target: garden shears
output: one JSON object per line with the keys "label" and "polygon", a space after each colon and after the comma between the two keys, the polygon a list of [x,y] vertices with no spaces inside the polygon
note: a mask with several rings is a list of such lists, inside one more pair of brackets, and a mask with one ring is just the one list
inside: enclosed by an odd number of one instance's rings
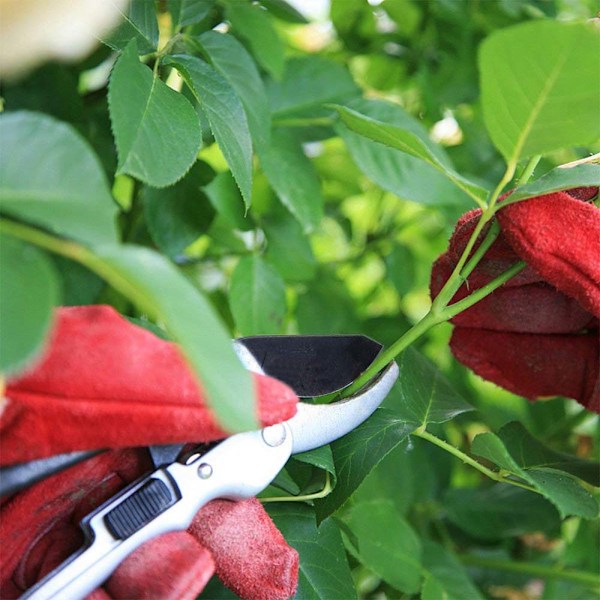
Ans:
{"label": "garden shears", "polygon": [[[236,434],[219,441],[201,445],[182,453],[183,445],[158,446],[149,448],[156,469],[131,484],[90,513],[80,522],[86,541],[81,548],[25,593],[23,597],[38,600],[83,598],[104,582],[127,556],[146,541],[164,533],[187,529],[199,509],[214,498],[240,500],[257,495],[273,481],[291,455],[311,450],[332,442],[353,430],[374,412],[389,392],[398,376],[398,366],[392,361],[364,388],[354,395],[330,404],[298,403],[296,415],[286,421],[257,430]],[[349,385],[374,360],[382,346],[363,336],[257,336],[234,341],[234,348],[247,370],[272,376],[285,382],[302,398],[315,397],[335,392]]]}

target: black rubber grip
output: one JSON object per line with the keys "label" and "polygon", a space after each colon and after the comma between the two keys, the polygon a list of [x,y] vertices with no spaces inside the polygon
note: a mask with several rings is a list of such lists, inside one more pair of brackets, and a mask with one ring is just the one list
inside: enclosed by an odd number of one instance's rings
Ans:
{"label": "black rubber grip", "polygon": [[167,485],[159,479],[153,478],[104,516],[106,525],[113,536],[117,539],[126,539],[169,507],[175,503],[176,499],[171,493]]}

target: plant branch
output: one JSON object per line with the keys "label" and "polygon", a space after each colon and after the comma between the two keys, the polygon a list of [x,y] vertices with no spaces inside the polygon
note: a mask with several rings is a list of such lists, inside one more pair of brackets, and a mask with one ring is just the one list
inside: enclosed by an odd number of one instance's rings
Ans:
{"label": "plant branch", "polygon": [[117,291],[133,302],[140,308],[154,315],[154,309],[140,290],[135,288],[122,274],[109,263],[97,255],[90,249],[76,242],[57,237],[27,225],[5,219],[0,219],[0,232],[7,234],[78,262],[83,265],[103,279]]}
{"label": "plant branch", "polygon": [[464,463],[474,468],[493,480],[502,483],[510,484],[527,490],[539,494],[541,493],[535,488],[519,481],[506,477],[499,473],[491,470],[478,462],[457,448],[427,431],[423,426],[412,432],[411,434],[426,440],[443,449],[459,459]]}
{"label": "plant branch", "polygon": [[272,125],[279,127],[296,127],[319,126],[332,126],[334,122],[332,118],[326,117],[296,118],[293,118],[284,118],[274,119]]}
{"label": "plant branch", "polygon": [[484,298],[503,285],[509,280],[523,270],[526,266],[525,261],[519,261],[500,275],[487,284],[476,290],[463,299],[453,304],[447,306],[441,313],[442,320],[449,320],[461,312],[472,306]]}
{"label": "plant branch", "polygon": [[517,182],[518,186],[525,185],[529,180],[538,164],[541,159],[541,155],[536,155],[531,158],[528,162],[520,176],[518,177]]}
{"label": "plant branch", "polygon": [[357,391],[364,385],[370,381],[383,368],[417,339],[432,327],[440,322],[440,318],[430,312],[414,326],[410,329],[388,348],[383,350],[368,368],[349,386],[343,390],[343,395],[348,396]]}
{"label": "plant branch", "polygon": [[261,503],[282,502],[305,502],[323,498],[330,494],[333,488],[331,484],[329,472],[325,472],[326,477],[325,484],[321,491],[310,494],[301,495],[295,496],[291,495],[287,496],[277,496],[273,497],[259,498]]}
{"label": "plant branch", "polygon": [[457,554],[459,560],[465,565],[506,571],[525,574],[544,579],[555,579],[569,581],[578,583],[595,588],[600,587],[600,576],[588,572],[572,570],[563,570],[558,566],[550,566],[526,562],[518,562],[506,560],[488,558],[467,554]]}

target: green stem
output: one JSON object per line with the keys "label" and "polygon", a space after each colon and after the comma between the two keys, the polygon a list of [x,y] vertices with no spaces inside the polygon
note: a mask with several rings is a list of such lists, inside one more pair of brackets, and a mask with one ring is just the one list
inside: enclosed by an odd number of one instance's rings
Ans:
{"label": "green stem", "polygon": [[472,306],[490,294],[524,269],[527,264],[523,261],[519,261],[499,276],[487,284],[473,292],[465,298],[453,304],[449,305],[441,312],[440,316],[445,320],[449,320],[461,312]]}
{"label": "green stem", "polygon": [[74,242],[53,236],[35,228],[15,222],[4,219],[0,219],[0,232],[5,233],[33,244],[46,249],[50,251],[84,264],[94,256],[88,249],[81,245]]}
{"label": "green stem", "polygon": [[465,281],[475,268],[485,254],[500,234],[500,228],[497,220],[493,220],[484,239],[471,258],[465,265],[460,274],[461,284]]}
{"label": "green stem", "polygon": [[383,350],[373,363],[348,387],[344,389],[343,395],[348,396],[357,391],[372,379],[383,368],[399,354],[426,332],[432,327],[440,322],[440,319],[430,312],[414,326],[410,329],[388,348]]}
{"label": "green stem", "polygon": [[314,117],[312,118],[284,118],[274,119],[272,125],[279,127],[295,127],[318,126],[329,126],[333,125],[333,120],[328,117]]}
{"label": "green stem", "polygon": [[[436,314],[445,308],[461,285],[465,276],[461,277],[465,265],[478,238],[488,221],[492,220],[495,210],[495,205],[503,189],[513,178],[516,166],[516,162],[512,162],[507,165],[505,173],[493,192],[487,207],[482,213],[480,218],[455,268],[436,298],[432,304],[432,312]],[[477,262],[475,262],[475,254],[469,263],[471,272],[483,254],[476,252],[477,258]]]}
{"label": "green stem", "polygon": [[508,478],[497,472],[491,470],[478,462],[457,448],[447,442],[425,430],[424,425],[411,433],[411,434],[426,440],[443,449],[458,458],[464,463],[469,465],[488,477],[498,482],[510,484],[527,490],[536,493],[540,493],[537,489],[514,479]]}
{"label": "green stem", "polygon": [[525,185],[529,180],[538,164],[541,159],[541,155],[536,155],[531,158],[528,162],[520,176],[518,178],[517,182],[518,186]]}
{"label": "green stem", "polygon": [[373,362],[351,385],[344,389],[343,396],[347,397],[357,391],[374,377],[391,361],[395,358],[417,339],[435,325],[448,320],[475,304],[496,290],[521,271],[526,265],[522,260],[484,286],[475,291],[465,298],[451,305],[447,306],[436,314],[430,311],[416,325],[410,329],[388,348],[384,350]]}
{"label": "green stem", "polygon": [[133,286],[126,277],[107,262],[86,247],[74,242],[60,238],[26,225],[0,218],[0,232],[5,233],[80,263],[106,281],[117,291],[133,302],[140,308],[150,314],[155,314],[155,310],[145,297],[142,291]]}
{"label": "green stem", "polygon": [[478,556],[465,554],[459,554],[458,557],[462,563],[466,565],[499,570],[525,574],[544,579],[555,579],[575,582],[596,588],[600,586],[600,576],[593,573],[571,570],[561,570],[561,568],[556,566],[549,566],[532,563],[486,558]]}
{"label": "green stem", "polygon": [[282,502],[306,502],[325,497],[331,493],[332,489],[329,472],[326,472],[326,480],[323,489],[316,493],[295,496],[291,495],[287,496],[277,496],[273,497],[259,498],[261,503]]}

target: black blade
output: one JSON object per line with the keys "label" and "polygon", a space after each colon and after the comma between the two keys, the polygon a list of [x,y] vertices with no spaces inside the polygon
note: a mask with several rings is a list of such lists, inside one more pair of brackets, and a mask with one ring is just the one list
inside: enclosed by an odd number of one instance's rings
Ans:
{"label": "black blade", "polygon": [[299,397],[316,397],[332,393],[342,389],[352,383],[373,361],[382,349],[382,345],[366,336],[358,335],[335,335],[329,336],[296,335],[292,336],[262,336],[239,338],[236,342],[248,350],[263,373],[278,379],[291,387]]}

